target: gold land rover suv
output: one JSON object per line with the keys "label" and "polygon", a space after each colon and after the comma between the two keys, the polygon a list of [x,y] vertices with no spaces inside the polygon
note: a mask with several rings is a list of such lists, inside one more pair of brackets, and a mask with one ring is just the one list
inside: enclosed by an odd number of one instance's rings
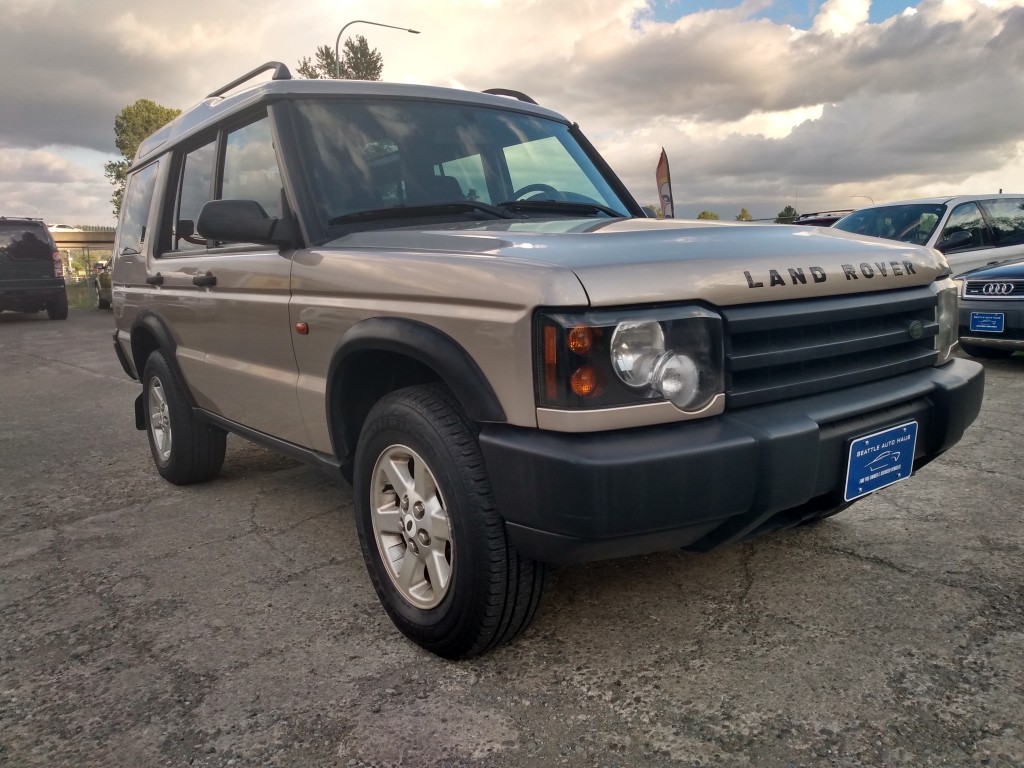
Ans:
{"label": "gold land rover suv", "polygon": [[[134,420],[147,433],[157,471],[170,482],[189,485],[218,475],[228,432],[310,462],[352,483],[359,541],[373,585],[396,627],[422,647],[451,659],[479,654],[522,633],[537,613],[549,566],[683,547],[702,551],[836,513],[867,494],[905,478],[957,442],[979,411],[983,393],[982,366],[953,355],[957,334],[956,289],[942,254],[932,249],[811,227],[649,219],[574,123],[514,92],[474,93],[433,87],[335,80],[292,80],[285,66],[272,61],[215,92],[142,143],[128,177],[111,274],[115,349],[127,374],[142,383]],[[272,80],[249,83],[270,69]]]}

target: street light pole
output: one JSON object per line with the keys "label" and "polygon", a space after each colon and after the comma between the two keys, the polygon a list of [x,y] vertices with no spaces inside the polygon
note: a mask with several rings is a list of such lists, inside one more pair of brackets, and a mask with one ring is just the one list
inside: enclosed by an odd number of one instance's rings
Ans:
{"label": "street light pole", "polygon": [[402,30],[414,34],[421,34],[418,30],[370,21],[362,20],[355,20],[345,24],[340,30],[336,39],[335,52],[336,61],[335,64],[335,75],[336,79],[340,79],[340,61],[339,50],[340,40],[345,30],[350,26],[357,23],[362,23],[377,26]]}
{"label": "street light pole", "polygon": [[850,196],[850,199],[861,198],[868,199],[871,203],[873,206],[875,202],[872,197],[864,195],[856,195],[854,196]]}

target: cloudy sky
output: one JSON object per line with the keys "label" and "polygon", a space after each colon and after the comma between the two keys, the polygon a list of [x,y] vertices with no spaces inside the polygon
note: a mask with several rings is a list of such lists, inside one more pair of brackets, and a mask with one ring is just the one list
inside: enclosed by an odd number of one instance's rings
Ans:
{"label": "cloudy sky", "polygon": [[118,110],[142,97],[185,109],[208,92],[267,60],[280,60],[293,67],[319,45],[332,44],[342,25],[358,18],[420,29],[421,35],[355,24],[345,34],[363,34],[384,55],[384,79],[477,89],[514,88],[577,121],[643,205],[657,200],[654,171],[662,146],[669,153],[678,215],[692,217],[705,208],[731,219],[745,206],[756,218],[773,216],[789,203],[802,212],[855,207],[869,202],[951,193],[1024,192],[1024,0],[924,0],[913,5],[897,0],[757,0],[710,2],[686,0],[173,0],[0,0],[0,215],[36,215],[52,223],[112,224],[109,183],[102,174],[103,161],[116,158],[112,123]]}

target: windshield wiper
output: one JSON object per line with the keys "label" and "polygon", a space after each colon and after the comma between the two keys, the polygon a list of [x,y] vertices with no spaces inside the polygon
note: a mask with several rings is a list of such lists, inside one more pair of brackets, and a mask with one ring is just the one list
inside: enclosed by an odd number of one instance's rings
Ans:
{"label": "windshield wiper", "polygon": [[511,211],[528,213],[532,212],[561,214],[574,216],[585,215],[591,216],[600,213],[615,218],[623,218],[624,214],[606,206],[596,203],[569,201],[545,200],[530,200],[515,200],[503,202],[498,204],[500,208]]}
{"label": "windshield wiper", "polygon": [[481,212],[496,218],[507,219],[516,218],[503,208],[475,201],[452,201],[449,202],[399,206],[359,211],[334,217],[327,224],[334,225],[352,223],[450,215],[464,213]]}

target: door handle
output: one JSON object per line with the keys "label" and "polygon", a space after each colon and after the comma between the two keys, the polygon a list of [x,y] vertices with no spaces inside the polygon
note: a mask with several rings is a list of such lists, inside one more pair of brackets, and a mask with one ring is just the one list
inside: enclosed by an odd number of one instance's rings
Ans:
{"label": "door handle", "polygon": [[217,279],[215,275],[210,271],[208,271],[203,275],[198,275],[193,277],[192,281],[194,285],[207,287],[216,285]]}
{"label": "door handle", "polygon": [[162,274],[158,272],[154,275],[145,277],[145,282],[150,285],[163,285],[163,278]]}

